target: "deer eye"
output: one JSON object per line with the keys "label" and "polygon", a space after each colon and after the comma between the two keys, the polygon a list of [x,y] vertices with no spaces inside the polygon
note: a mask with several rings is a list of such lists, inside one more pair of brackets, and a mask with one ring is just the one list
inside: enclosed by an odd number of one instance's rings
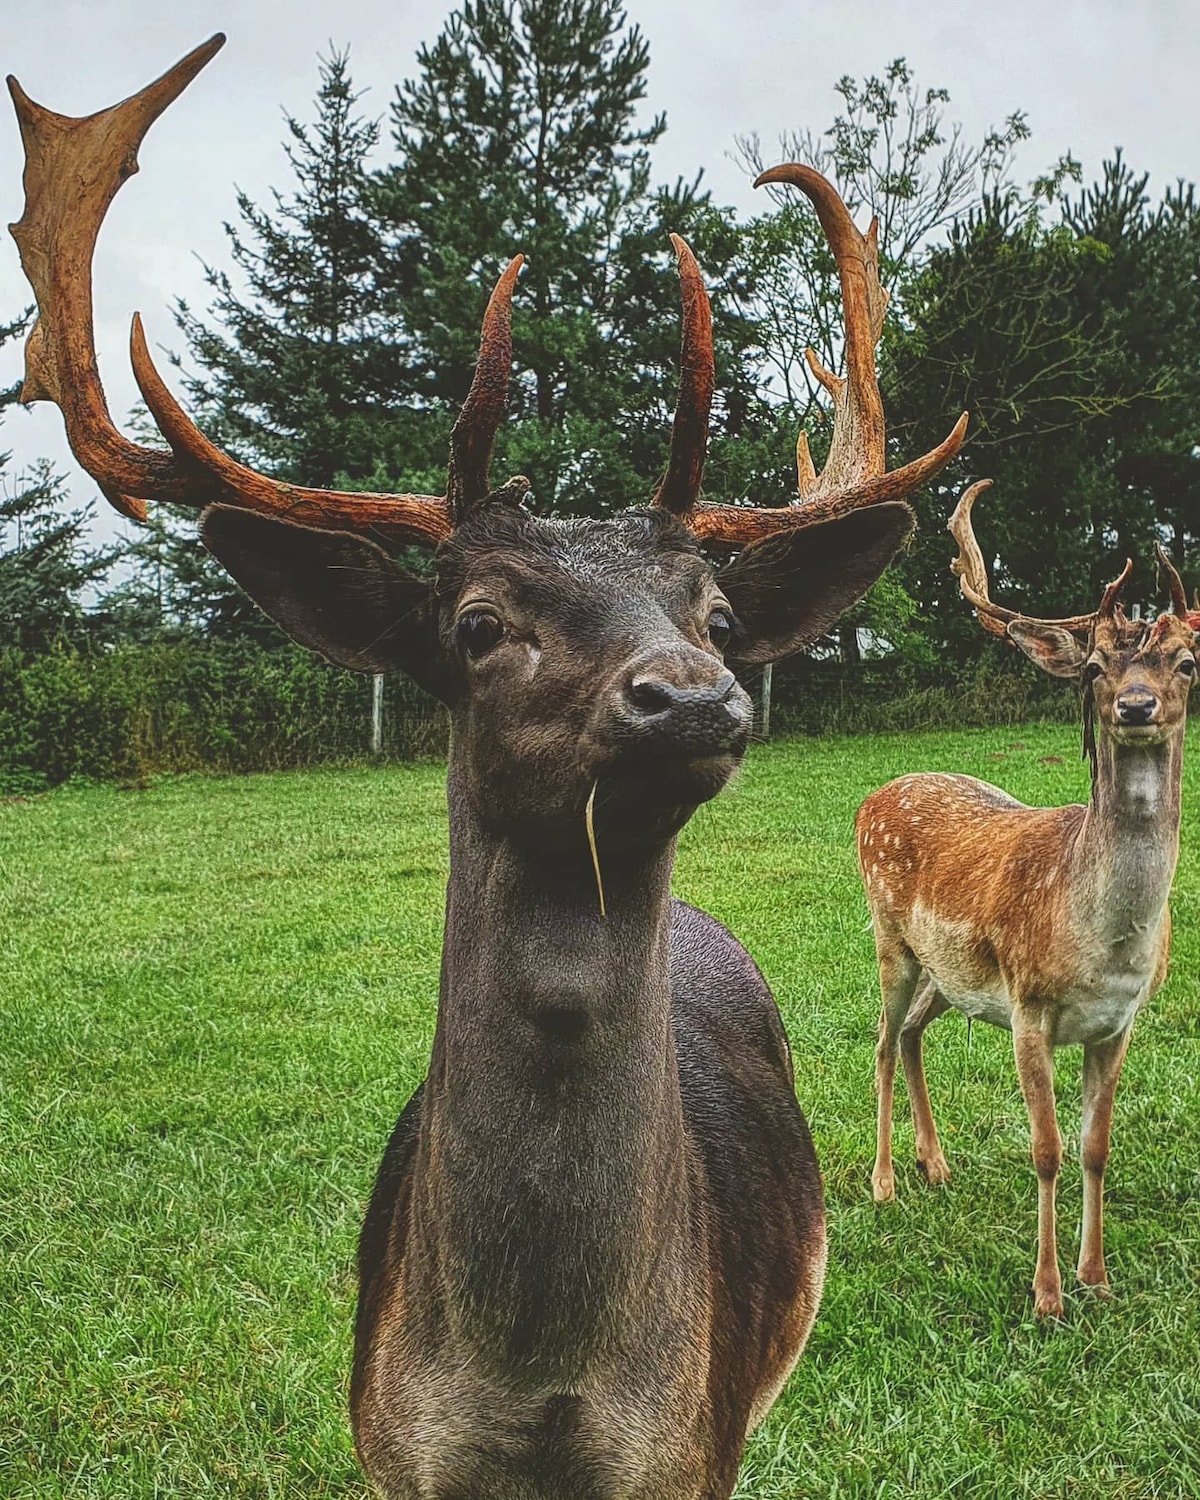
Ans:
{"label": "deer eye", "polygon": [[1103,664],[1097,661],[1089,661],[1084,668],[1084,678],[1090,682],[1095,682],[1099,677],[1103,675],[1104,668]]}
{"label": "deer eye", "polygon": [[722,650],[727,644],[733,632],[733,623],[731,617],[725,610],[715,608],[710,615],[708,623],[708,633],[710,641],[718,650]]}
{"label": "deer eye", "polygon": [[1193,656],[1187,655],[1182,658],[1178,665],[1178,670],[1185,675],[1189,677],[1195,676],[1197,669],[1197,665]]}
{"label": "deer eye", "polygon": [[457,640],[471,660],[477,660],[489,652],[498,644],[504,633],[503,625],[496,615],[482,610],[470,610],[459,617],[456,626]]}

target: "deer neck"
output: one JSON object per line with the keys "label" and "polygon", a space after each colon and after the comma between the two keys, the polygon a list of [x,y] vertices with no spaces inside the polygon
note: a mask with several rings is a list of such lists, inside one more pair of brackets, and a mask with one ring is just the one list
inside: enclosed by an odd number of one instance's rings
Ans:
{"label": "deer neck", "polygon": [[670,1224],[685,1214],[687,1167],[670,1006],[670,882],[675,840],[633,857],[604,861],[606,917],[600,918],[596,883],[581,828],[578,856],[539,857],[490,829],[472,810],[452,766],[450,781],[451,868],[437,1026],[423,1108],[423,1140],[412,1204],[420,1259],[453,1334],[505,1364],[575,1375],[661,1294]]}
{"label": "deer neck", "polygon": [[1106,734],[1098,736],[1096,777],[1080,834],[1080,848],[1095,879],[1100,918],[1120,940],[1156,921],[1165,907],[1178,857],[1182,786],[1183,734],[1181,730],[1157,745],[1119,744]]}

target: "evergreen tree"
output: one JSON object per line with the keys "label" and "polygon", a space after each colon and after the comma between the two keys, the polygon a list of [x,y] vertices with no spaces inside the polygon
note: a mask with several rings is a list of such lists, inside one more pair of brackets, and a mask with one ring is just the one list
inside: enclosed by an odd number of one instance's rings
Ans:
{"label": "evergreen tree", "polygon": [[278,477],[315,486],[370,487],[379,474],[402,469],[407,463],[401,414],[413,381],[409,348],[395,320],[381,316],[375,278],[382,249],[378,229],[364,203],[368,157],[378,139],[378,124],[359,115],[345,51],[321,60],[314,124],[287,117],[287,154],[295,179],[291,194],[275,193],[273,206],[264,209],[239,192],[239,225],[226,225],[232,258],[249,290],[242,297],[226,271],[206,266],[206,279],[215,294],[207,322],[180,302],[176,317],[202,375],[186,382],[204,427],[223,446]]}
{"label": "evergreen tree", "polygon": [[[0,647],[34,652],[58,644],[80,644],[92,634],[82,595],[104,577],[117,556],[116,549],[96,550],[86,540],[92,509],[68,509],[63,476],[55,474],[47,461],[41,461],[11,482],[5,472],[12,454],[0,452]],[[32,310],[0,328],[0,346],[26,333]],[[0,391],[0,413],[18,400],[19,383]]]}
{"label": "evergreen tree", "polygon": [[119,556],[119,548],[95,549],[87,539],[94,508],[68,508],[64,479],[43,459],[9,486],[0,482],[0,647],[35,653],[59,644],[82,645],[95,636],[96,621],[86,612],[84,593],[100,583]]}
{"label": "evergreen tree", "polygon": [[[756,331],[739,313],[733,295],[740,242],[729,214],[714,207],[697,182],[651,189],[649,149],[666,128],[662,115],[638,123],[646,88],[647,42],[616,0],[468,0],[418,58],[418,76],[398,88],[391,114],[397,161],[377,177],[377,201],[392,233],[388,277],[397,313],[421,347],[428,399],[451,413],[469,388],[481,311],[496,274],[518,249],[528,258],[514,308],[515,379],[508,424],[502,429],[496,465],[531,475],[538,504],[587,511],[646,501],[649,480],[664,466],[677,378],[679,296],[668,232],[675,230],[690,240],[712,286],[722,398],[716,418],[734,437],[743,438],[754,401],[750,354]],[[740,482],[748,464],[732,450],[728,470]],[[429,430],[444,440],[449,418]]]}

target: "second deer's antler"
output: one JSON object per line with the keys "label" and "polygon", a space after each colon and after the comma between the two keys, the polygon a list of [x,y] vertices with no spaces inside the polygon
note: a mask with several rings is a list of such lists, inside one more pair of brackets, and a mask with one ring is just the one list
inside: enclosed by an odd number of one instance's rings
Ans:
{"label": "second deer's antler", "polygon": [[1128,559],[1122,573],[1107,587],[1099,610],[1083,615],[1058,619],[1041,619],[999,606],[991,602],[986,566],[973,530],[972,509],[977,497],[991,486],[992,481],[986,478],[970,486],[960,498],[947,527],[958,544],[958,554],[951,564],[952,571],[958,577],[963,596],[974,609],[982,628],[995,635],[1007,638],[1009,621],[1020,619],[1039,625],[1055,626],[1068,632],[1085,644],[1090,638],[1097,618],[1113,616],[1118,609],[1120,592],[1132,571],[1132,561]]}

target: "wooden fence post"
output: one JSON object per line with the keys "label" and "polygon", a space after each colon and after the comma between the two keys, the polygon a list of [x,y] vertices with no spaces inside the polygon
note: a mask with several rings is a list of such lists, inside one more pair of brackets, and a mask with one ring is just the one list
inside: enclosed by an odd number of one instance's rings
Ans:
{"label": "wooden fence post", "polygon": [[372,680],[371,754],[377,758],[382,754],[383,736],[383,694],[384,674],[375,673]]}

